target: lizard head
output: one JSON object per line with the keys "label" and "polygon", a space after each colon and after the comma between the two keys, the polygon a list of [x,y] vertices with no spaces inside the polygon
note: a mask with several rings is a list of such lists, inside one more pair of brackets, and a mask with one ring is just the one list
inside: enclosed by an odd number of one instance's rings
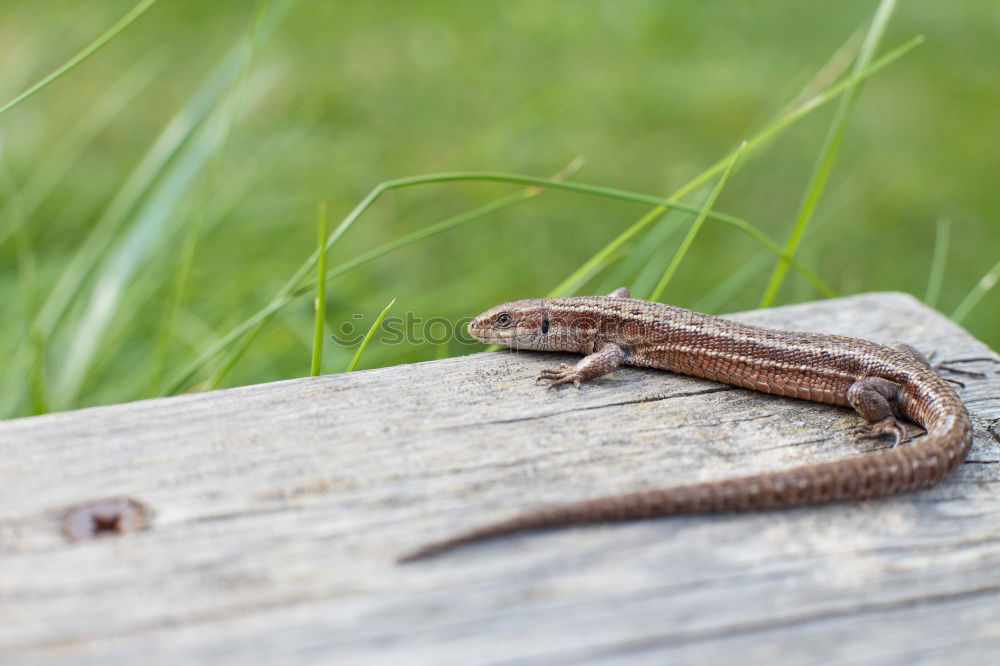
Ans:
{"label": "lizard head", "polygon": [[469,334],[481,342],[517,349],[560,351],[572,351],[588,354],[596,324],[579,312],[557,306],[558,299],[528,299],[501,304],[476,317],[468,326]]}

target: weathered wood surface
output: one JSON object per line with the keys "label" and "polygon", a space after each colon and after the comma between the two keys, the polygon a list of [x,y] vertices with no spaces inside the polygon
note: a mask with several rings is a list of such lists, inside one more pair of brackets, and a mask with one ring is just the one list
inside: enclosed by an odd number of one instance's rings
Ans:
{"label": "weathered wood surface", "polygon": [[[109,664],[222,662],[355,664],[804,663],[986,663],[1000,657],[1000,381],[996,353],[905,294],[873,294],[740,315],[747,322],[909,342],[989,375],[968,381],[963,396],[976,421],[975,442],[968,461],[936,488],[867,503],[745,515],[699,516],[554,531],[479,544],[424,563],[396,566],[393,557],[421,542],[548,502],[689,480],[715,478],[848,455],[857,450],[848,436],[858,417],[847,410],[758,394],[655,371],[624,369],[577,392],[545,393],[531,378],[565,356],[499,352],[358,373],[289,381],[0,423],[0,662]],[[59,530],[63,513],[71,504],[122,494],[145,502],[154,512],[149,529],[127,536],[69,545]]]}

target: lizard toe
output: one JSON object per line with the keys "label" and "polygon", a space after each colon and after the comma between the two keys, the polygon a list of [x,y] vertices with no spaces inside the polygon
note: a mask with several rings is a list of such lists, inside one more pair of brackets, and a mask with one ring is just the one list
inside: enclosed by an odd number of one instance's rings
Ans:
{"label": "lizard toe", "polygon": [[565,371],[558,376],[552,378],[547,390],[553,390],[562,385],[572,383],[579,389],[580,387],[580,383],[582,379],[578,373],[570,371]]}
{"label": "lizard toe", "polygon": [[853,433],[853,437],[854,441],[878,439],[884,436],[889,436],[893,438],[893,446],[903,443],[909,440],[910,436],[905,427],[894,417],[888,417],[875,423],[865,423],[858,426]]}

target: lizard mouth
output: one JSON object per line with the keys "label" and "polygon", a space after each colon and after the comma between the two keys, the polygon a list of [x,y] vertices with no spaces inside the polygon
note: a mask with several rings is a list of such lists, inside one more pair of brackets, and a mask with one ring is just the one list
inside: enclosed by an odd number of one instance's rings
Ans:
{"label": "lizard mouth", "polygon": [[515,335],[516,329],[506,329],[498,330],[488,325],[479,324],[474,321],[468,325],[468,331],[470,335],[479,341],[489,344],[496,344],[507,345]]}

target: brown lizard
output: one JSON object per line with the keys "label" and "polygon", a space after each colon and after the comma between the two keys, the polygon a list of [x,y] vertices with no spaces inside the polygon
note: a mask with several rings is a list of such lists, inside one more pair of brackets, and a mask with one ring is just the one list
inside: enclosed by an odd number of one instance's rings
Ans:
{"label": "brown lizard", "polygon": [[[870,498],[918,489],[934,484],[964,460],[972,441],[972,421],[954,389],[933,370],[925,357],[908,345],[883,346],[860,338],[767,329],[658,303],[629,298],[629,290],[622,287],[608,296],[534,299],[505,303],[483,313],[469,324],[469,332],[480,341],[516,349],[577,352],[586,355],[579,363],[542,370],[537,381],[548,381],[550,389],[603,376],[623,364],[661,369],[779,395],[854,408],[865,421],[854,431],[855,440],[891,436],[896,447],[834,461],[731,479],[653,489],[551,506],[493,523],[423,547],[401,558],[401,563],[436,554],[462,544],[523,531],[575,524],[642,519],[678,514],[771,509]],[[897,446],[910,438],[900,419],[917,422],[928,434],[907,446]]]}

